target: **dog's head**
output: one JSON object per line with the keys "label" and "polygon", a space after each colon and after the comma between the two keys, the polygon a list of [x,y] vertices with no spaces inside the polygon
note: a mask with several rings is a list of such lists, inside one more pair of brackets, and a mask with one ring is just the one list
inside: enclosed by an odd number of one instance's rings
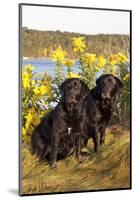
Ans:
{"label": "dog's head", "polygon": [[103,75],[97,79],[96,84],[98,89],[98,93],[101,99],[102,99],[107,102],[113,100],[117,92],[117,91],[123,87],[123,83],[121,82],[119,78],[116,77],[111,74],[107,74]]}
{"label": "dog's head", "polygon": [[67,107],[72,109],[72,108],[76,106],[80,100],[80,99],[84,99],[87,95],[89,91],[89,89],[87,85],[81,80],[78,78],[69,78],[71,79],[66,79],[62,84],[60,87],[60,91],[62,95],[62,96],[64,99]]}

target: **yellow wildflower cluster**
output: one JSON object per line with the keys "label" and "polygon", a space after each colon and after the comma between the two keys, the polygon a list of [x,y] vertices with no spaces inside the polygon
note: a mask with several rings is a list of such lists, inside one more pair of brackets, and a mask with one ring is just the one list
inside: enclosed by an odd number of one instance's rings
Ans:
{"label": "yellow wildflower cluster", "polygon": [[25,126],[26,128],[27,129],[28,129],[30,124],[35,125],[33,126],[37,126],[39,124],[40,120],[38,118],[38,114],[35,109],[34,107],[30,109],[29,108],[27,115],[25,116],[26,122]]}
{"label": "yellow wildflower cluster", "polygon": [[27,65],[26,67],[26,64],[23,68],[22,73],[22,85],[24,89],[30,89],[31,83],[32,74],[33,68],[31,65]]}
{"label": "yellow wildflower cluster", "polygon": [[64,63],[67,67],[71,67],[75,65],[75,64],[74,60],[70,59],[66,59]]}
{"label": "yellow wildflower cluster", "polygon": [[74,52],[79,53],[85,52],[84,51],[86,47],[84,39],[84,37],[74,37],[73,40],[73,48]]}
{"label": "yellow wildflower cluster", "polygon": [[115,55],[110,55],[109,60],[108,60],[110,65],[114,65],[118,62],[118,58],[117,54],[113,54]]}
{"label": "yellow wildflower cluster", "polygon": [[59,47],[54,51],[52,52],[51,56],[52,60],[58,62],[60,64],[65,64],[65,58],[67,54],[65,51],[63,51],[61,47]]}
{"label": "yellow wildflower cluster", "polygon": [[67,80],[69,78],[80,78],[80,75],[76,73],[70,72],[70,73],[66,75]]}
{"label": "yellow wildflower cluster", "polygon": [[82,59],[86,66],[87,64],[88,66],[95,63],[97,61],[96,54],[94,54],[86,53],[82,58]]}
{"label": "yellow wildflower cluster", "polygon": [[40,72],[37,76],[35,81],[33,78],[33,73],[32,75],[33,69],[34,68],[30,65],[27,65],[23,67],[22,74],[22,85],[24,89],[24,91],[29,89],[29,92],[33,92],[36,95],[42,96],[46,94],[49,95],[51,95],[51,86],[46,74],[45,73],[43,77],[42,78]]}
{"label": "yellow wildflower cluster", "polygon": [[98,59],[98,66],[100,67],[104,67],[106,63],[106,60],[101,54]]}
{"label": "yellow wildflower cluster", "polygon": [[109,58],[109,64],[114,65],[127,62],[128,60],[128,58],[124,55],[121,53],[117,53],[119,54],[112,54]]}
{"label": "yellow wildflower cluster", "polygon": [[39,74],[34,74],[33,71],[33,67],[30,65],[28,65],[23,67],[22,74],[22,118],[23,126],[22,131],[23,141],[27,143],[31,142],[30,141],[30,137],[33,130],[39,123],[41,118],[44,114],[44,113],[48,111],[48,110],[46,107],[47,103],[48,105],[51,98],[52,98],[52,94],[51,79],[46,73],[43,75]]}
{"label": "yellow wildflower cluster", "polygon": [[24,120],[25,118],[25,124],[23,128],[22,129],[22,133],[23,141],[25,141],[27,143],[31,142],[30,141],[30,139],[31,133],[35,126],[37,126],[40,122],[40,118],[39,120],[38,114],[35,109],[34,107],[30,109],[29,109],[27,113],[27,115],[26,113]]}
{"label": "yellow wildflower cluster", "polygon": [[48,93],[48,87],[43,85],[39,86],[35,86],[34,90],[33,90],[35,95],[44,95]]}
{"label": "yellow wildflower cluster", "polygon": [[123,79],[124,81],[128,81],[130,78],[130,74],[128,73]]}
{"label": "yellow wildflower cluster", "polygon": [[124,55],[122,53],[118,53],[118,59],[120,63],[124,63],[128,61],[128,58]]}

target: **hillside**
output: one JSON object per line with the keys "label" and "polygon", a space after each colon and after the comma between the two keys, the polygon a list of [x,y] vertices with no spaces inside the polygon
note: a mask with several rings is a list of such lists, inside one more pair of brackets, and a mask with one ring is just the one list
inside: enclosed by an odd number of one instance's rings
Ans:
{"label": "hillside", "polygon": [[72,38],[74,37],[78,37],[82,36],[85,38],[87,49],[89,52],[94,53],[98,55],[102,54],[106,57],[112,53],[122,52],[123,53],[127,55],[130,49],[130,40],[128,35],[119,35],[115,34],[109,35],[106,34],[90,35],[75,33],[65,32],[55,31],[57,32],[49,31],[42,31],[29,29],[25,27],[22,30],[22,44],[23,56],[26,57],[50,57],[51,52],[57,48],[59,46],[61,46],[68,54],[70,58],[74,58],[77,56],[73,53],[72,46]]}
{"label": "hillside", "polygon": [[119,126],[113,126],[112,128],[107,130],[106,146],[102,147],[99,153],[93,153],[93,143],[90,139],[86,148],[83,149],[84,155],[83,162],[77,163],[73,155],[64,160],[57,162],[58,166],[56,169],[51,170],[47,162],[39,162],[37,157],[31,155],[28,147],[23,147],[23,176],[22,189],[24,194],[39,193],[61,192],[72,191],[91,190],[95,190],[123,188],[130,188],[130,140],[129,131],[124,129],[118,125]]}

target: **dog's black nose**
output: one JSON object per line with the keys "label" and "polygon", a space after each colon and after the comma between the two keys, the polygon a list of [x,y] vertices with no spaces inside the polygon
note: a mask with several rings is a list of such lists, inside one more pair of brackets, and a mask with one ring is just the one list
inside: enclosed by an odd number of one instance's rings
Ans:
{"label": "dog's black nose", "polygon": [[108,99],[109,101],[110,97],[110,94],[105,92],[102,92],[101,95],[102,99]]}

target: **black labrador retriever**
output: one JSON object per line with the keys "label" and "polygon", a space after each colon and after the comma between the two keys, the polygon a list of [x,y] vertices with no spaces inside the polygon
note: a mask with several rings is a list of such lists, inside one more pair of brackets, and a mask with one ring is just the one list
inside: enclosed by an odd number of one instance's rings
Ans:
{"label": "black labrador retriever", "polygon": [[93,137],[94,147],[95,152],[97,152],[99,151],[99,147],[98,134],[100,131],[100,145],[104,144],[105,142],[105,131],[109,121],[112,115],[112,110],[116,95],[119,89],[123,87],[123,85],[121,81],[116,77],[111,74],[105,74],[98,78],[96,82],[96,87],[93,88],[88,95],[85,100],[86,108],[88,117],[89,125],[88,123],[89,129],[89,137]]}
{"label": "black labrador retriever", "polygon": [[84,130],[88,132],[85,127],[86,123],[85,124],[86,116],[86,109],[84,105],[84,99],[89,92],[87,85],[81,80],[77,78],[71,78],[73,79],[68,79],[64,81],[60,88],[62,94],[62,98],[61,100],[52,112],[49,113],[41,122],[35,130],[32,135],[31,140],[32,152],[37,154],[41,159],[46,159],[50,161],[51,168],[56,167],[56,162],[58,159],[62,159],[66,157],[75,151],[76,151],[76,156],[78,160],[81,156],[80,149],[82,145],[81,141],[85,141],[85,136],[83,132]]}

